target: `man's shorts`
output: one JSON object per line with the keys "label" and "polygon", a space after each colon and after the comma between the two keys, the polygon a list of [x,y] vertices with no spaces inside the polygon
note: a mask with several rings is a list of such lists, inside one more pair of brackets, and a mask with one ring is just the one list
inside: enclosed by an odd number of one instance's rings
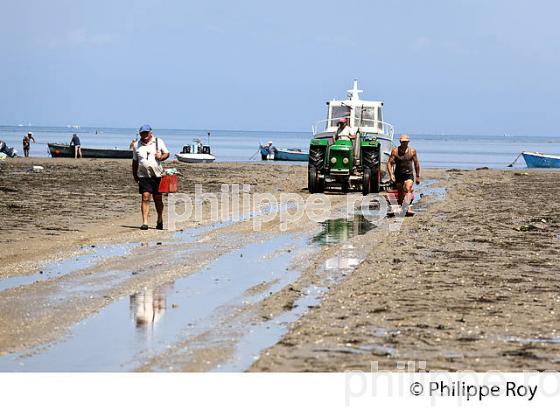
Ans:
{"label": "man's shorts", "polygon": [[414,183],[414,176],[415,175],[406,173],[398,175],[400,174],[395,175],[395,182],[398,183],[403,183],[407,180],[412,180]]}
{"label": "man's shorts", "polygon": [[145,192],[148,192],[152,194],[160,194],[159,191],[159,186],[161,179],[161,177],[148,177],[144,178],[139,178],[138,187],[139,185],[139,193],[142,194]]}

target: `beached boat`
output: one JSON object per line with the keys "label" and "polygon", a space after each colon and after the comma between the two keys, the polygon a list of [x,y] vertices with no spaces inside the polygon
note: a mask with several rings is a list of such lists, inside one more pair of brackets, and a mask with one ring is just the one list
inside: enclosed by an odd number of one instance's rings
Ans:
{"label": "beached boat", "polygon": [[200,139],[195,139],[193,145],[184,145],[181,153],[176,154],[177,161],[188,163],[210,163],[215,161],[215,156],[211,154],[211,149],[209,145],[203,145]]}
{"label": "beached boat", "polygon": [[[126,149],[116,149],[94,148],[90,148],[82,147],[81,149],[83,158],[93,158],[132,159],[133,154],[132,150]],[[54,158],[61,157],[68,157],[75,158],[75,147],[68,144],[48,143],[49,154]]]}
{"label": "beached boat", "polygon": [[528,168],[560,168],[560,155],[556,155],[544,154],[536,152],[521,152],[522,155],[526,163]]}
{"label": "beached boat", "polygon": [[297,148],[278,148],[274,146],[269,142],[268,144],[259,146],[260,151],[262,160],[294,161],[300,161],[307,162],[308,160],[309,154],[301,149]]}
{"label": "beached boat", "polygon": [[0,159],[4,159],[7,157],[13,158],[17,156],[17,151],[16,149],[12,147],[8,147],[6,143],[4,141],[0,140],[0,155],[1,153],[3,158],[0,158]]}

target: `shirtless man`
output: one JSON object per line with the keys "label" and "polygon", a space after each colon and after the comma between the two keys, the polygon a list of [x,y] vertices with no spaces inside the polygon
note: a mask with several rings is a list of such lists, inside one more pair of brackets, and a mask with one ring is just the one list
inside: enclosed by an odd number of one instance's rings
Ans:
{"label": "shirtless man", "polygon": [[23,137],[23,147],[24,157],[29,157],[30,145],[31,141],[36,142],[32,134],[32,132],[28,132],[28,134]]}
{"label": "shirtless man", "polygon": [[[421,178],[419,161],[418,161],[416,149],[409,147],[410,136],[403,134],[400,137],[400,146],[392,149],[390,157],[388,161],[388,172],[391,182],[396,184],[398,195],[398,204],[402,206],[406,196],[408,207],[406,216],[410,216],[414,215],[411,202],[414,181],[420,185]],[[393,165],[396,167],[393,174]]]}

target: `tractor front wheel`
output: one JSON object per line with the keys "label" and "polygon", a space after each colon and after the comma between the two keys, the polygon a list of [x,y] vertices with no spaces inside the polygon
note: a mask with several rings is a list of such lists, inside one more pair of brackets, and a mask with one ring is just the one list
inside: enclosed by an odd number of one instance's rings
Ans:
{"label": "tractor front wheel", "polygon": [[370,193],[378,193],[380,190],[380,172],[378,164],[371,167],[364,167],[363,171],[362,192],[364,196],[368,195]]}
{"label": "tractor front wheel", "polygon": [[323,192],[324,188],[323,184],[319,177],[316,167],[313,165],[309,165],[308,170],[308,189],[311,194]]}

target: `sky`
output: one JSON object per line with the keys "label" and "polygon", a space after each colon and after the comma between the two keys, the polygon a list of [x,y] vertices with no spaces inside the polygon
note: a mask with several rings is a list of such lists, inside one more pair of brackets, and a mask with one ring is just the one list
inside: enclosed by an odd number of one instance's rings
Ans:
{"label": "sky", "polygon": [[560,11],[559,1],[481,0],[258,1],[254,0],[222,1],[122,1],[4,0],[0,1],[0,124],[67,125],[110,127],[135,127],[147,122],[155,128],[309,131],[311,124],[326,117],[326,100],[343,98],[356,77],[365,99],[385,101],[385,120],[395,125],[396,132],[501,135],[559,135],[560,83],[560,34],[557,21]]}

